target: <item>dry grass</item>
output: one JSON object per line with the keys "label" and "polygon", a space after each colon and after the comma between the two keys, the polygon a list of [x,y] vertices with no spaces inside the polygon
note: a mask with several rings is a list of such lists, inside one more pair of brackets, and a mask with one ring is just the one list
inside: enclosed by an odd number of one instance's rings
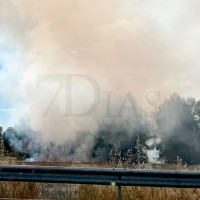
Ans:
{"label": "dry grass", "polygon": [[[147,200],[151,199],[156,200],[164,200],[162,199],[170,200],[174,199],[172,200],[178,199],[183,200],[196,199],[200,199],[200,190],[196,189],[184,189],[164,188],[158,188],[138,187],[124,187],[123,186],[122,191],[123,200],[131,200],[135,199]],[[99,190],[102,192],[96,192],[96,198],[92,198],[93,193],[91,196],[89,194],[89,199],[101,199],[110,200],[117,199],[117,190],[118,189],[109,187],[101,186]],[[87,198],[83,199],[84,200]]]}
{"label": "dry grass", "polygon": [[[33,183],[11,182],[0,182],[0,198],[7,198],[30,199],[48,199],[71,200],[113,200],[117,199],[117,187],[113,186],[107,186],[85,185],[60,184],[40,183]],[[200,199],[200,189],[189,189],[167,188],[161,188],[139,187],[122,187],[122,194],[123,200],[147,200],[151,199],[156,200],[196,200]],[[146,169],[157,168],[172,169],[183,170],[187,169],[194,170],[199,170],[199,166],[191,166],[193,167],[182,165],[180,162],[175,165],[162,165],[140,164],[134,168],[148,168]],[[97,164],[90,165],[87,163],[82,164],[78,163],[44,163],[34,163],[41,165],[56,165],[80,167],[80,166],[87,167],[93,167],[100,166]],[[7,164],[25,164],[20,162],[13,158],[0,158],[0,165]],[[117,164],[111,163],[104,166],[105,167],[109,167],[113,166],[118,167],[119,161]],[[134,167],[129,165],[126,162],[126,167]]]}
{"label": "dry grass", "polygon": [[17,182],[0,182],[0,198],[14,198],[25,199],[29,199],[40,198],[42,189],[42,184],[35,183]]}
{"label": "dry grass", "polygon": [[[157,200],[196,200],[200,199],[200,189],[188,189],[166,188],[160,188],[140,187],[122,187],[122,194],[123,200],[150,200],[148,199]],[[85,185],[80,185],[76,186],[73,186],[76,188],[72,188],[69,192],[69,190],[64,192],[58,190],[56,193],[54,190],[54,196],[50,195],[51,196],[44,196],[46,197],[54,199],[67,200],[117,200],[117,187],[109,186],[105,186]]]}

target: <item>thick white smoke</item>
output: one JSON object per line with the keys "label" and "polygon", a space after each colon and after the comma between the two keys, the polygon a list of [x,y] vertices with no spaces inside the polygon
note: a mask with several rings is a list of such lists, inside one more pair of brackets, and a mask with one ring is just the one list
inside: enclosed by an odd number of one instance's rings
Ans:
{"label": "thick white smoke", "polygon": [[[28,118],[33,129],[41,132],[44,139],[52,139],[61,140],[72,135],[81,129],[93,131],[97,128],[96,119],[111,113],[118,114],[125,100],[127,100],[125,107],[130,106],[132,99],[126,94],[131,94],[144,110],[152,108],[166,96],[174,92],[189,96],[199,97],[198,73],[197,72],[199,64],[198,53],[200,48],[198,43],[200,31],[199,3],[179,0],[162,2],[157,0],[149,1],[144,0],[140,1],[136,0],[121,1],[107,0],[56,0],[31,1],[23,0],[0,0],[0,47],[2,67],[0,69],[1,95],[9,99],[16,110],[10,122],[15,123],[22,117]],[[96,110],[86,117],[65,116],[69,98],[65,88],[67,84],[65,75],[73,75],[85,75],[85,77],[73,77],[72,84],[72,109],[75,114],[83,113],[90,109],[94,102],[99,103]],[[112,92],[110,99],[111,110],[108,110],[108,92]],[[146,96],[149,91],[153,91],[150,102]],[[42,75],[51,74],[51,78]],[[56,100],[51,102],[53,96]],[[98,88],[93,85],[97,84]]]}

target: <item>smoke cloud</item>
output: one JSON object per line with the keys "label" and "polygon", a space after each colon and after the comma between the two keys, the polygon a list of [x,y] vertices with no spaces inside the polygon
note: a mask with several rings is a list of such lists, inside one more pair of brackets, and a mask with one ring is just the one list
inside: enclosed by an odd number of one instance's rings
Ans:
{"label": "smoke cloud", "polygon": [[[61,141],[66,138],[70,138],[80,131],[92,133],[99,129],[97,121],[104,119],[114,119],[122,115],[124,120],[133,115],[143,120],[144,110],[151,110],[167,96],[173,92],[177,92],[184,96],[192,96],[199,98],[198,70],[199,62],[199,43],[200,25],[199,3],[181,0],[162,2],[155,0],[151,1],[141,0],[116,1],[112,0],[56,0],[31,1],[21,0],[0,0],[0,67],[1,96],[7,98],[15,112],[11,114],[7,125],[14,125],[21,117],[29,120],[29,124],[33,130],[41,133],[43,139]],[[76,116],[86,112],[91,111],[87,116]],[[71,82],[71,97],[68,88]],[[71,109],[72,115],[68,115]],[[130,128],[135,126],[131,123]],[[72,104],[70,108],[70,97]],[[93,105],[94,109],[90,111]]]}

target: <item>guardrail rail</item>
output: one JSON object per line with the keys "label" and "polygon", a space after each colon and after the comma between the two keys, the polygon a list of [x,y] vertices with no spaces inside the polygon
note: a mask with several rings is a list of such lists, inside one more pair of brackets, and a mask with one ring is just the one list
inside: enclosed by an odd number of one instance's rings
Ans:
{"label": "guardrail rail", "polygon": [[200,171],[186,171],[164,170],[141,170],[137,169],[109,168],[78,168],[43,166],[7,166],[3,165],[5,166],[0,166],[0,181],[11,181],[34,182],[62,183],[81,184],[109,185],[116,185],[118,188],[118,199],[121,200],[122,199],[121,186],[138,186],[161,187],[191,188],[200,188]]}

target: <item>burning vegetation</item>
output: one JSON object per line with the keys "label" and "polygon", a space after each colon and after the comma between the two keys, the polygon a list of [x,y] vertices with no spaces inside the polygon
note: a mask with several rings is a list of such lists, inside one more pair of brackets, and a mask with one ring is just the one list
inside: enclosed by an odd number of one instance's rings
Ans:
{"label": "burning vegetation", "polygon": [[[76,136],[63,142],[49,141],[48,142],[42,139],[40,133],[32,130],[24,121],[14,127],[10,127],[3,132],[2,130],[1,138],[5,156],[16,156],[33,160],[50,161],[62,161],[91,162],[107,162],[112,154],[113,155],[118,156],[122,162],[126,160],[128,154],[130,162],[135,164],[143,162],[145,163],[149,161],[169,163],[169,164],[177,162],[177,157],[181,158],[183,163],[192,164],[199,164],[200,162],[199,156],[200,150],[199,144],[200,142],[200,102],[191,98],[186,100],[177,94],[173,94],[160,105],[148,118],[144,118],[137,121],[132,120],[133,124],[122,123],[111,124],[100,124],[97,130],[93,133],[89,131],[77,132]],[[150,150],[158,153],[158,155],[149,154]],[[155,159],[151,157],[155,155]]]}

